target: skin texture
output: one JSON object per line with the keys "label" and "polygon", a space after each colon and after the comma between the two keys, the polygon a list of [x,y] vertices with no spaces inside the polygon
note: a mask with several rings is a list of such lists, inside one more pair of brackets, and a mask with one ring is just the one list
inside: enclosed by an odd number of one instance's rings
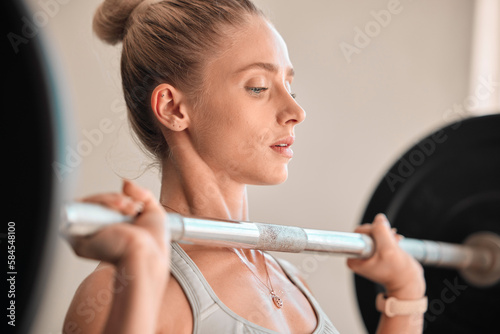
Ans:
{"label": "skin texture", "polygon": [[[295,127],[305,119],[305,113],[293,98],[290,88],[293,78],[293,70],[285,43],[271,24],[259,17],[254,17],[235,34],[223,53],[208,63],[205,69],[205,87],[202,101],[197,104],[189,100],[184,93],[169,84],[160,84],[154,89],[150,104],[172,153],[162,164],[162,187],[159,202],[147,191],[126,180],[122,193],[102,194],[89,197],[84,200],[99,203],[128,214],[141,212],[133,225],[109,226],[91,237],[70,240],[75,252],[80,256],[102,261],[97,268],[80,286],[67,313],[64,333],[139,333],[191,333],[193,320],[190,306],[180,286],[169,273],[170,254],[163,238],[164,205],[184,215],[244,220],[248,219],[246,184],[279,184],[287,179],[290,156],[281,154],[272,146],[280,140],[295,136]],[[284,333],[312,333],[317,325],[317,319],[309,302],[296,286],[292,284],[275,261],[260,251],[195,246],[182,246],[199,268],[219,298],[234,312],[258,325]],[[348,260],[347,264],[354,271],[385,286],[388,295],[403,299],[418,299],[424,295],[425,285],[421,266],[397,246],[398,237],[382,214],[373,223],[358,227],[357,232],[370,234],[375,238],[377,253],[369,260]],[[422,316],[389,318],[382,315],[379,333],[419,333],[422,329]],[[267,289],[259,280],[267,282],[266,265],[273,286],[285,303],[283,309],[276,309]],[[105,303],[97,297],[107,290],[112,292]],[[88,315],[86,305],[95,311],[93,316]]]}
{"label": "skin texture", "polygon": [[288,175],[288,159],[278,154],[269,147],[279,140],[294,135],[294,127],[305,119],[305,113],[291,95],[290,86],[293,79],[293,70],[284,41],[270,24],[259,18],[255,18],[249,27],[235,36],[230,48],[220,57],[210,62],[205,71],[205,77],[209,78],[201,107],[196,111],[180,92],[169,85],[159,85],[153,93],[152,101],[158,119],[165,127],[164,134],[174,157],[163,163],[162,190],[160,200],[181,213],[238,219],[246,219],[248,215],[246,193],[246,184],[278,184],[284,182]]}

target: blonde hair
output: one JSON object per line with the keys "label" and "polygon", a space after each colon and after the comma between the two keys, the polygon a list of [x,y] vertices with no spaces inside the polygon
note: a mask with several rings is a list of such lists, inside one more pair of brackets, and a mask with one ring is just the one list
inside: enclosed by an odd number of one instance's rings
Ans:
{"label": "blonde hair", "polygon": [[96,11],[93,22],[93,28],[98,37],[110,44],[122,43],[121,71],[123,91],[128,111],[128,119],[135,134],[146,150],[160,162],[168,155],[169,149],[151,109],[150,96],[155,87],[161,83],[167,83],[179,89],[195,102],[203,93],[203,69],[208,60],[220,50],[228,36],[231,27],[238,27],[245,23],[253,15],[264,16],[250,0],[126,0],[105,0]]}

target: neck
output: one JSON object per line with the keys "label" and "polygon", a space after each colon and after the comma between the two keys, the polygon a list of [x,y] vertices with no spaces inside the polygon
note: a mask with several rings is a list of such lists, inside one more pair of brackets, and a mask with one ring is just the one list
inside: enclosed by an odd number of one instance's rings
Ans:
{"label": "neck", "polygon": [[160,198],[160,202],[171,211],[176,211],[181,214],[187,216],[194,216],[220,219],[243,220],[248,220],[248,206],[246,185],[232,181],[224,171],[217,173],[206,167],[202,168],[199,166],[183,166],[181,169],[178,164],[173,159],[168,159],[163,163],[162,170],[162,177]]}

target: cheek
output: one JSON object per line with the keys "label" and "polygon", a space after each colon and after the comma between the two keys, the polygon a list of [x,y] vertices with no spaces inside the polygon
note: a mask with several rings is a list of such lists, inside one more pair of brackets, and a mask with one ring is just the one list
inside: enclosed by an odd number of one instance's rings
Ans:
{"label": "cheek", "polygon": [[284,182],[288,177],[287,161],[279,157],[269,146],[276,140],[277,130],[272,128],[273,120],[270,113],[256,113],[253,109],[235,104],[208,108],[200,111],[206,114],[193,118],[192,136],[195,146],[202,158],[211,166],[214,171],[221,171],[232,179],[245,184],[278,184]]}
{"label": "cheek", "polygon": [[213,157],[219,155],[230,155],[227,157],[233,159],[237,157],[241,158],[255,154],[255,149],[262,143],[271,139],[270,131],[262,130],[266,120],[256,117],[252,109],[227,97],[223,102],[212,101],[212,103],[199,109],[192,119],[191,129],[193,140],[200,153],[206,155]]}
{"label": "cheek", "polygon": [[225,108],[214,105],[204,105],[195,110],[191,118],[190,131],[193,142],[198,152],[202,155],[212,155],[223,148],[223,147],[231,137],[231,130],[234,126],[234,119],[228,115]]}
{"label": "cheek", "polygon": [[283,183],[288,178],[288,160],[284,159],[275,153],[269,146],[276,138],[273,137],[273,132],[268,128],[264,128],[256,131],[245,141],[243,141],[234,147],[233,171],[238,172],[233,174],[235,178],[240,177],[239,181],[248,184],[270,185]]}
{"label": "cheek", "polygon": [[268,154],[273,152],[269,149],[269,145],[273,142],[275,136],[271,128],[266,127],[262,124],[251,124],[247,122],[241,126],[232,128],[232,136],[234,139],[231,146],[234,156],[237,160],[252,164],[255,163],[264,163],[272,157]]}

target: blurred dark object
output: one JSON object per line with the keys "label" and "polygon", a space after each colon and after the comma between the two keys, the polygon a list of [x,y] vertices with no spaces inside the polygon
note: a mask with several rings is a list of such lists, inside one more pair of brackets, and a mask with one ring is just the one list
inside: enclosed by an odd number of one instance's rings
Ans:
{"label": "blurred dark object", "polygon": [[[8,314],[3,316],[4,333],[28,333],[40,302],[48,264],[47,255],[51,248],[47,243],[49,238],[51,213],[53,206],[55,182],[51,165],[55,158],[54,132],[53,115],[54,111],[52,86],[47,64],[44,60],[40,30],[33,21],[22,1],[16,0],[6,0],[1,2],[1,22],[3,29],[3,43],[2,58],[5,64],[2,73],[3,107],[2,107],[4,143],[6,151],[1,159],[7,170],[3,177],[7,185],[4,196],[7,200],[2,206],[4,213],[4,219],[1,223],[0,236],[2,267],[2,281],[5,287],[1,292],[2,298],[2,310]],[[8,235],[8,226],[15,234]],[[8,325],[11,320],[16,326]],[[8,263],[9,256],[14,262]]]}
{"label": "blurred dark object", "polygon": [[[480,231],[490,231],[500,235],[500,114],[469,118],[450,125],[428,136],[409,150],[397,161],[380,182],[368,204],[361,223],[371,222],[377,213],[384,212],[398,232],[407,237],[455,243],[461,243],[472,233]],[[456,334],[475,333],[500,333],[500,283],[488,288],[477,288],[467,283],[456,270],[425,267],[429,308],[425,316],[425,333],[452,333]],[[374,303],[377,293],[382,291],[381,287],[359,276],[355,276],[355,281],[358,303],[368,333],[375,333],[380,314],[375,310]]]}

